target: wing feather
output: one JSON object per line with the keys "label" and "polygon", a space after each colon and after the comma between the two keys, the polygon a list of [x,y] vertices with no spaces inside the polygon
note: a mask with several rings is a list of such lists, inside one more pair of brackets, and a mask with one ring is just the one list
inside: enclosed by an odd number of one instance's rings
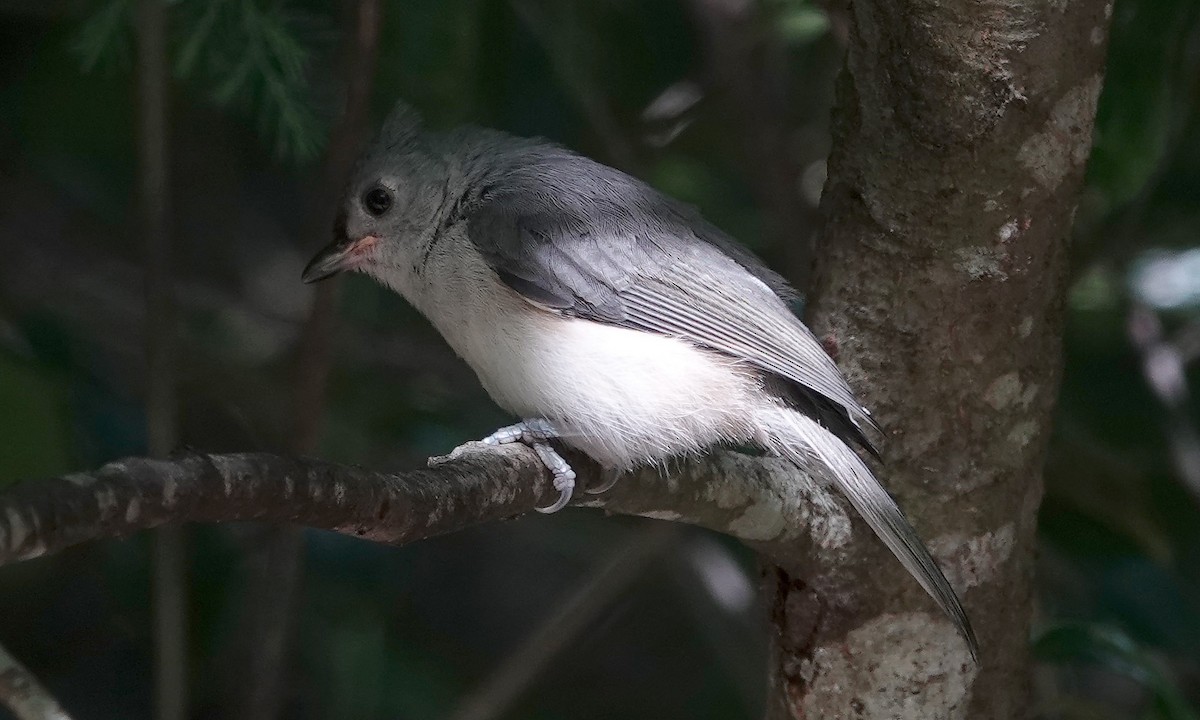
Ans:
{"label": "wing feather", "polygon": [[541,149],[545,154],[511,172],[467,214],[469,238],[503,282],[535,304],[577,317],[678,337],[747,362],[765,372],[784,379],[806,394],[819,415],[827,419],[830,411],[843,418],[830,427],[874,452],[874,445],[862,430],[868,428],[879,437],[880,429],[856,398],[827,352],[788,307],[786,283],[691,210],[626,175],[570,153]]}

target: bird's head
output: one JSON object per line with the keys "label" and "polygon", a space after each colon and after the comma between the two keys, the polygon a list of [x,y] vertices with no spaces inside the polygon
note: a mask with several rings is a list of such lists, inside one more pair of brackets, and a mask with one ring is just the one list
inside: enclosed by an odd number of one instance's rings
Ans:
{"label": "bird's head", "polygon": [[387,269],[409,262],[421,237],[429,231],[440,203],[441,194],[436,187],[438,160],[428,147],[428,139],[422,131],[419,115],[401,102],[390,114],[379,135],[358,161],[338,210],[333,242],[318,253],[303,271],[302,280],[307,283],[319,281],[343,271],[357,271],[379,276],[386,275]]}

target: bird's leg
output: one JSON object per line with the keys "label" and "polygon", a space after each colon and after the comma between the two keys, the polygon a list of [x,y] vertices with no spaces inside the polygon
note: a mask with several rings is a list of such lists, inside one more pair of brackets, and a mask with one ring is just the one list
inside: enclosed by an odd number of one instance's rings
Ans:
{"label": "bird's leg", "polygon": [[530,446],[537,454],[545,466],[553,474],[553,487],[560,492],[560,498],[550,506],[536,509],[543,513],[553,513],[565,507],[571,499],[575,483],[576,474],[567,461],[545,441],[559,437],[559,433],[549,421],[541,418],[534,418],[509,426],[501,428],[481,441],[486,444],[497,445],[521,442]]}
{"label": "bird's leg", "polygon": [[549,421],[543,418],[526,419],[516,424],[500,428],[481,441],[490,445],[510,444],[518,441],[529,445],[560,437],[559,432]]}

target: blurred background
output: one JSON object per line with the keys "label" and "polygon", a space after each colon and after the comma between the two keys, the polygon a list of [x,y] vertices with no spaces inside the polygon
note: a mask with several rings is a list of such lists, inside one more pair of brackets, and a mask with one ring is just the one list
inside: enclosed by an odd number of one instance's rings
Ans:
{"label": "blurred background", "polygon": [[[165,7],[166,74],[170,194],[162,200],[174,249],[174,358],[167,369],[177,390],[178,444],[206,451],[301,451],[378,468],[409,468],[508,422],[429,326],[397,297],[359,276],[317,292],[298,281],[303,264],[330,237],[330,203],[362,137],[403,96],[436,128],[470,122],[555,140],[642,177],[701,210],[803,288],[824,174],[832,86],[845,48],[846,7],[799,0],[225,0],[175,0]],[[754,558],[735,543],[691,529],[572,510],[483,528],[397,550],[328,534],[237,525],[187,528],[185,541],[188,713],[193,718],[249,717],[265,707],[285,718],[756,718],[762,711],[767,641]],[[1200,378],[1200,3],[1182,0],[1117,0],[1089,179],[1076,217],[1066,342],[1066,371],[1046,479],[1035,634],[1037,712],[1043,718],[1199,718],[1200,705],[1200,413],[1190,390]],[[4,0],[0,19],[0,486],[148,452],[142,176],[136,0]],[[151,605],[151,536],[85,546],[0,570],[0,642],[30,667],[79,719],[153,717],[154,638]]]}

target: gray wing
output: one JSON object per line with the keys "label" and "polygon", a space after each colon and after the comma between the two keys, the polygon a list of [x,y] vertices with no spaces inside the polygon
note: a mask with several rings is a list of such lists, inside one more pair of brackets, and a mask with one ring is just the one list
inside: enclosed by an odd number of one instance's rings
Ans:
{"label": "gray wing", "polygon": [[794,316],[783,299],[791,294],[786,282],[692,210],[620,172],[557,148],[540,148],[543,154],[515,169],[493,185],[467,215],[469,238],[503,281],[534,303],[577,317],[678,337],[743,360],[794,385],[800,390],[799,405],[838,433],[874,451],[862,428],[879,429],[847,385],[839,370],[809,330]]}

